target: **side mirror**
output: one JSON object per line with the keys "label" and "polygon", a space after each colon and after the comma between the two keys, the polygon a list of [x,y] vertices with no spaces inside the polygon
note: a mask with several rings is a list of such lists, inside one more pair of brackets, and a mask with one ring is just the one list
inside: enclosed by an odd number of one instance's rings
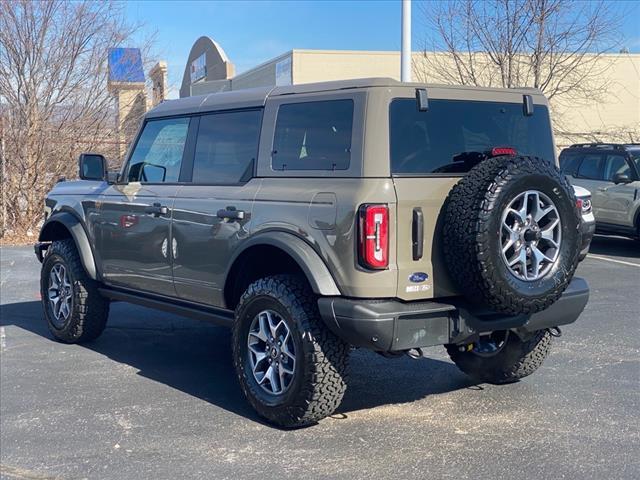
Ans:
{"label": "side mirror", "polygon": [[616,173],[613,178],[613,182],[616,184],[624,184],[631,183],[632,180],[628,174]]}
{"label": "side mirror", "polygon": [[165,181],[166,173],[166,167],[158,165],[148,163],[144,163],[142,169],[141,179],[143,182],[154,183],[162,183]]}
{"label": "side mirror", "polygon": [[82,153],[79,158],[79,178],[86,180],[105,180],[107,175],[106,164],[106,160],[103,155],[90,153]]}

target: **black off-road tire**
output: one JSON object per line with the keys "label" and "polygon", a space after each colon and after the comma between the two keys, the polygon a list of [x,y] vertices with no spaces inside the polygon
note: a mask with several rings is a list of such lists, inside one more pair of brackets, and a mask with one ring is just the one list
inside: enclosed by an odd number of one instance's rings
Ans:
{"label": "black off-road tire", "polygon": [[455,345],[446,345],[447,351],[450,357],[460,370],[476,380],[494,384],[502,384],[515,382],[533,373],[540,367],[550,350],[552,339],[551,335],[546,329],[537,331],[529,338],[524,341],[514,333],[510,333],[503,348],[493,356],[481,356],[472,351],[460,351],[460,347]]}
{"label": "black off-road tire", "polygon": [[[545,310],[559,298],[570,282],[577,267],[582,235],[580,229],[581,216],[576,206],[576,198],[566,178],[553,164],[538,158],[519,156],[501,156],[488,159],[478,164],[454,186],[445,202],[443,224],[443,250],[446,263],[453,280],[465,297],[473,303],[487,307],[494,311],[509,314],[529,314]],[[500,239],[502,212],[517,195],[528,190],[536,190],[545,194],[554,202],[560,216],[562,237],[559,256],[551,269],[540,279],[533,281],[525,281],[513,275],[502,258]]]}
{"label": "black off-road tire", "polygon": [[[250,404],[262,418],[278,426],[289,428],[312,424],[332,414],[340,404],[346,389],[346,381],[349,346],[327,329],[319,315],[316,299],[305,280],[293,275],[277,275],[257,280],[249,286],[241,298],[237,308],[233,330],[233,361],[241,387]],[[296,350],[295,374],[288,389],[279,396],[264,391],[258,384],[251,371],[247,343],[249,328],[256,315],[265,309],[272,309],[286,322],[293,338]]]}
{"label": "black off-road tire", "polygon": [[[74,242],[71,238],[58,241],[54,241],[48,249],[42,265],[40,286],[43,309],[48,328],[54,337],[58,340],[65,343],[82,343],[94,340],[102,333],[106,325],[109,312],[109,301],[100,295],[98,288],[98,283],[89,277],[83,267]],[[54,316],[48,299],[49,275],[52,268],[59,263],[63,264],[70,276],[73,294],[71,302],[71,312],[64,325],[58,327],[53,320]]]}

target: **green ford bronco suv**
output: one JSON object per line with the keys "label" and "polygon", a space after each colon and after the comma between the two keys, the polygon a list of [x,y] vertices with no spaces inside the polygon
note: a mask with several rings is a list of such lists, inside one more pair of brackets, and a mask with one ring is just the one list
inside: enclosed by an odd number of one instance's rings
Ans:
{"label": "green ford bronco suv", "polygon": [[366,348],[390,357],[403,354],[420,357],[424,346],[444,345],[459,369],[483,382],[509,383],[533,373],[541,364],[559,327],[577,320],[590,294],[585,280],[574,278],[581,243],[580,214],[572,189],[558,169],[546,98],[538,90],[509,90],[398,83],[388,79],[357,80],[235,91],[168,101],[148,112],[120,172],[107,172],[102,155],[84,153],[80,158],[80,180],[59,182],[46,197],[46,217],[35,252],[42,262],[41,291],[46,322],[55,338],[72,344],[94,340],[104,330],[111,301],[126,301],[227,325],[233,329],[233,361],[242,390],[259,415],[277,425],[289,427],[311,424],[334,412],[345,394],[348,356],[351,348]]}

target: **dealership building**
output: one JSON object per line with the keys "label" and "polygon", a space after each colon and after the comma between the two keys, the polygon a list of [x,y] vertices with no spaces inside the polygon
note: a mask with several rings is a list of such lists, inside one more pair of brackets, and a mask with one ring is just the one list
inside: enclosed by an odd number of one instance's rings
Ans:
{"label": "dealership building", "polygon": [[[369,77],[387,77],[399,80],[400,70],[400,53],[380,51],[291,50],[251,69],[236,75],[234,66],[220,45],[208,37],[201,37],[194,43],[187,60],[180,90],[180,97],[192,96],[224,91],[269,86],[275,86]],[[640,142],[640,54],[621,53],[600,56],[596,61],[602,62],[599,70],[606,76],[600,84],[606,84],[606,90],[596,98],[570,99],[566,97],[553,100],[551,104],[555,125],[556,142],[559,147],[578,142]],[[429,83],[442,83],[439,79],[429,75],[424,55],[447,55],[443,53],[427,53],[419,52],[412,55],[414,71],[419,73],[420,80]]]}

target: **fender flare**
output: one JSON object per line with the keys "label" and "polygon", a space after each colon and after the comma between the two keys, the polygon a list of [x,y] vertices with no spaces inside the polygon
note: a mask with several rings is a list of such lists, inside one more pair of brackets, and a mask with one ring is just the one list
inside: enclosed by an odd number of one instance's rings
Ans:
{"label": "fender flare", "polygon": [[341,294],[326,264],[314,249],[307,243],[298,237],[290,233],[279,231],[271,231],[258,234],[242,243],[242,249],[234,252],[224,277],[228,278],[229,273],[242,254],[252,247],[260,245],[267,245],[279,248],[286,253],[294,260],[304,273],[314,293],[324,296],[337,296]]}
{"label": "fender flare", "polygon": [[90,278],[94,280],[98,280],[98,273],[95,260],[88,236],[82,223],[75,215],[67,212],[54,213],[54,214],[46,220],[41,229],[39,237],[39,241],[52,241],[57,239],[47,234],[47,227],[55,223],[63,225],[69,232],[77,248],[83,267]]}

